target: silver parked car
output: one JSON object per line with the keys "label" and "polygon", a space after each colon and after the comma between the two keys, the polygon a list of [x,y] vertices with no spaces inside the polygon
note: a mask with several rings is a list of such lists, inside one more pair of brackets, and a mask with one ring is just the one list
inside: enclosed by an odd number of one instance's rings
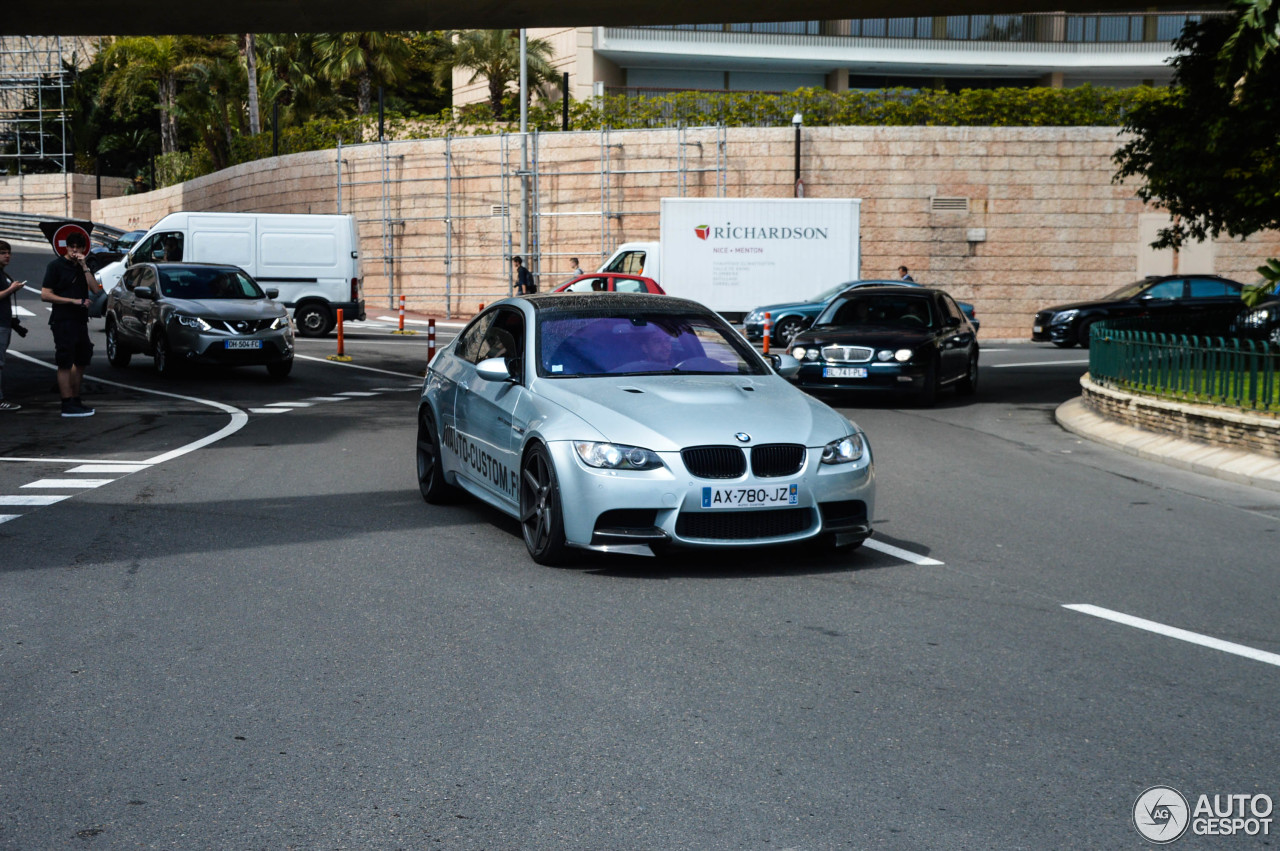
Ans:
{"label": "silver parked car", "polygon": [[135,351],[151,354],[158,372],[169,374],[185,363],[202,362],[231,365],[265,365],[271,377],[285,378],[293,366],[294,332],[285,308],[273,300],[279,293],[274,290],[263,291],[249,275],[236,266],[174,263],[135,263],[128,268],[119,284],[110,292],[105,313],[106,349],[112,366],[127,367]]}
{"label": "silver parked car", "polygon": [[428,503],[445,503],[465,492],[519,520],[531,557],[543,564],[561,563],[570,548],[649,555],[667,546],[717,548],[808,542],[820,549],[858,545],[871,534],[875,486],[871,451],[863,431],[836,411],[796,389],[782,375],[794,373],[799,365],[789,354],[764,359],[718,315],[696,302],[666,296],[595,293],[535,295],[502,300],[477,316],[429,365],[419,401],[416,461],[421,494]]}

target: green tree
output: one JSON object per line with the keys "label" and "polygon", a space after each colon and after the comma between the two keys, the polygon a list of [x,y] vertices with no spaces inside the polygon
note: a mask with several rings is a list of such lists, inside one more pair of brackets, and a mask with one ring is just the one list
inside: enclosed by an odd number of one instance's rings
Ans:
{"label": "green tree", "polygon": [[320,75],[337,85],[354,80],[357,88],[357,110],[360,115],[368,115],[372,100],[372,90],[375,85],[391,86],[404,77],[411,53],[408,43],[402,34],[390,32],[325,33],[318,37],[316,43]]}
{"label": "green tree", "polygon": [[309,33],[260,34],[256,40],[258,56],[261,62],[259,76],[261,101],[265,112],[273,103],[282,107],[282,122],[288,125],[300,125],[315,117],[334,113],[337,107],[330,83],[319,75],[317,36]]}
{"label": "green tree", "polygon": [[157,107],[162,154],[177,151],[178,137],[176,109],[179,84],[182,77],[190,71],[192,54],[200,43],[197,38],[180,36],[156,37],[125,37],[112,42],[103,50],[104,77],[101,90],[104,99],[114,103],[118,114],[137,107],[138,100],[151,100]]}
{"label": "green tree", "polygon": [[[481,77],[487,78],[492,112],[495,118],[501,118],[503,97],[508,85],[520,77],[519,31],[512,29],[466,30],[457,34],[451,55],[446,62],[438,65],[439,69],[455,67],[473,71],[468,83],[473,83]],[[551,43],[544,39],[528,39],[526,46],[529,84],[531,88],[556,81],[557,74],[550,62],[554,52]]]}

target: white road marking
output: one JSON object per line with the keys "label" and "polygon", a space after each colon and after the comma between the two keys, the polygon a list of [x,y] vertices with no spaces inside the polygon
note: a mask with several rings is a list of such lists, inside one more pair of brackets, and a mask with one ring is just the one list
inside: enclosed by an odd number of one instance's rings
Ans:
{"label": "white road marking", "polygon": [[343,391],[336,395],[352,397],[370,397],[379,395],[378,393],[361,391]]}
{"label": "white road marking", "polygon": [[287,412],[292,409],[288,407],[272,407],[268,408],[248,408],[249,412],[255,414],[279,414]]}
{"label": "white road marking", "polygon": [[1080,360],[1062,360],[1020,363],[1004,364],[987,364],[986,366],[993,368],[1035,367],[1045,366],[1074,365],[1089,364],[1089,359],[1084,359]]}
{"label": "white road marking", "polygon": [[92,464],[84,464],[65,471],[69,473],[130,473],[148,469],[149,465],[141,464],[132,464],[94,463]]}
{"label": "white road marking", "polygon": [[61,495],[0,495],[0,505],[17,506],[46,506],[70,498],[72,494],[63,494]]}
{"label": "white road marking", "polygon": [[99,459],[52,458],[11,457],[0,457],[0,462],[17,462],[63,464],[128,464],[137,462],[114,462],[109,460]]}
{"label": "white road marking", "polygon": [[943,565],[944,562],[914,553],[909,551],[871,538],[864,540],[863,546],[918,565],[927,566],[934,566]]}
{"label": "white road marking", "polygon": [[21,515],[0,514],[0,524],[17,518],[23,516]]}
{"label": "white road marking", "polygon": [[276,403],[268,403],[265,407],[286,409],[293,408],[304,408],[313,406],[313,403],[309,402],[278,402]]}
{"label": "white road marking", "polygon": [[1236,655],[1273,665],[1280,666],[1280,654],[1276,654],[1174,627],[1088,604],[1064,604],[1064,608],[1209,648]]}
{"label": "white road marking", "polygon": [[420,384],[416,384],[405,387],[377,387],[371,389],[382,392],[395,392],[418,391],[422,388]]}
{"label": "white road marking", "polygon": [[321,396],[317,397],[311,397],[304,401],[313,402],[329,402],[348,401],[348,397],[336,396]]}
{"label": "white road marking", "polygon": [[295,359],[307,360],[344,367],[359,369],[379,373],[400,376],[408,378],[420,378],[423,376],[406,373],[363,366],[353,363],[337,361],[330,361],[325,358],[299,355],[295,353]]}
{"label": "white road marking", "polygon": [[52,489],[67,488],[97,488],[112,482],[116,479],[43,479],[20,486],[24,488],[48,488]]}

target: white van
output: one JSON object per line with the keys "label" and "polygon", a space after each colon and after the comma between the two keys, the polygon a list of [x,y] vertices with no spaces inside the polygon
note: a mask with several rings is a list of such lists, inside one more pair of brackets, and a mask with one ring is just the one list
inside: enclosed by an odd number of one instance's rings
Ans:
{"label": "white van", "polygon": [[661,284],[661,258],[659,242],[625,242],[595,271],[646,276]]}
{"label": "white van", "polygon": [[[355,220],[349,215],[179,212],[166,215],[139,240],[123,260],[103,268],[98,274],[99,281],[110,290],[130,263],[162,260],[232,264],[244,269],[264,288],[279,289],[279,302],[292,310],[299,334],[310,337],[326,336],[336,325],[336,310],[343,309],[345,319],[362,321],[366,317]],[[166,257],[166,248],[175,256]]]}

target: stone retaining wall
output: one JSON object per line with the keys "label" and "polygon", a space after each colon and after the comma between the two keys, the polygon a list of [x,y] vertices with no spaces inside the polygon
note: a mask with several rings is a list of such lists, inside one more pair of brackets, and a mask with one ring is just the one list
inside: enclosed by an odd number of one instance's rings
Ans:
{"label": "stone retaining wall", "polygon": [[[0,209],[6,212],[56,216],[85,220],[91,219],[92,211],[91,206],[97,195],[98,181],[95,175],[65,174],[51,174],[10,175],[0,176]],[[104,177],[100,180],[103,199],[124,195],[131,183],[127,178]]]}
{"label": "stone retaining wall", "polygon": [[[975,305],[985,340],[1028,339],[1033,313],[1048,305],[1101,296],[1153,269],[1151,252],[1140,233],[1140,219],[1148,212],[1129,186],[1112,183],[1112,156],[1120,142],[1115,128],[919,127],[815,127],[802,132],[801,169],[808,197],[861,197],[862,276],[893,277],[898,264],[907,264],[918,282],[938,286]],[[342,148],[342,212],[353,213],[359,223],[366,295],[372,305],[390,307],[401,293],[415,312],[464,315],[510,291],[510,255],[519,246],[519,136],[507,135],[357,145]],[[793,128],[685,129],[540,134],[533,143],[541,211],[541,242],[530,263],[544,286],[565,280],[571,255],[591,270],[620,242],[658,238],[658,203],[663,196],[792,197],[795,146]],[[148,227],[169,211],[338,212],[338,152],[331,150],[261,160],[151,193],[94,201],[94,219],[125,227]],[[1243,241],[1219,240],[1202,269],[1249,282],[1265,257],[1280,255],[1280,236],[1271,233]],[[833,282],[796,279],[779,282],[778,301],[807,297]],[[949,199],[960,209],[939,209],[934,198]]]}
{"label": "stone retaining wall", "polygon": [[1097,384],[1087,377],[1081,381],[1083,399],[1087,407],[1103,417],[1152,432],[1169,435],[1231,449],[1243,450],[1280,458],[1280,418],[1220,407],[1182,403],[1120,391]]}

